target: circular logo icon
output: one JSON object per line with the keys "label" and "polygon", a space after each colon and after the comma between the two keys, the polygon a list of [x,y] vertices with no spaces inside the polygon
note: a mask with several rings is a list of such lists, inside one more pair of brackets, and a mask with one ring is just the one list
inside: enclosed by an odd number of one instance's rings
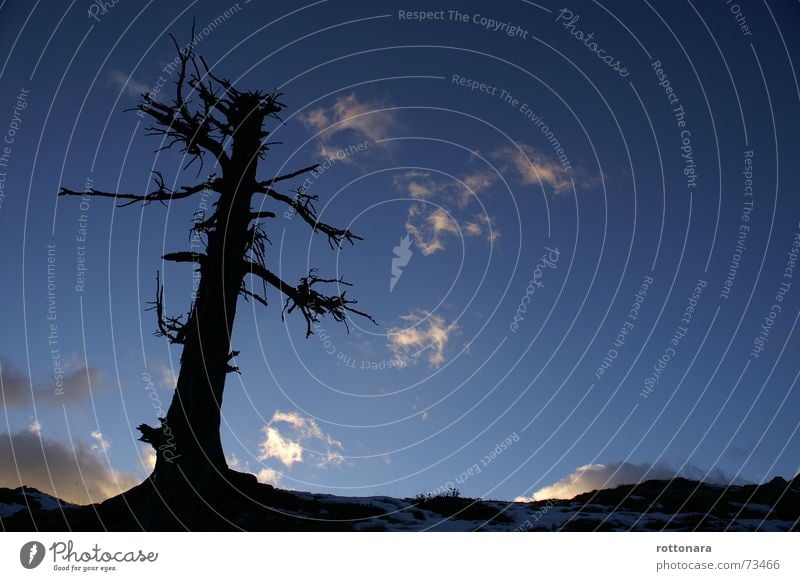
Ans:
{"label": "circular logo icon", "polygon": [[27,569],[33,569],[40,565],[45,556],[45,548],[43,544],[37,541],[30,541],[23,545],[20,551],[20,561],[23,567]]}

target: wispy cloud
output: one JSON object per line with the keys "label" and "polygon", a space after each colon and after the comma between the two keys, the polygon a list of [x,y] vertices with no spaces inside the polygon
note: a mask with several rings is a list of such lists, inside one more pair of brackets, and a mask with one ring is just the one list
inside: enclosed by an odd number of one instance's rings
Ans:
{"label": "wispy cloud", "polygon": [[155,383],[158,387],[168,390],[173,390],[177,388],[178,376],[172,366],[162,363],[156,363],[153,368]]}
{"label": "wispy cloud", "polygon": [[259,447],[260,451],[258,456],[258,460],[263,461],[273,458],[277,459],[282,462],[285,466],[290,467],[296,462],[303,462],[303,449],[299,442],[291,440],[283,436],[277,427],[268,425],[261,428],[265,436]]}
{"label": "wispy cloud", "polygon": [[281,474],[275,470],[271,468],[262,468],[256,475],[258,481],[265,484],[270,484],[276,487],[279,483],[281,478]]}
{"label": "wispy cloud", "polygon": [[[269,423],[262,428],[264,439],[260,444],[257,458],[260,462],[275,458],[289,468],[294,464],[304,462],[306,451],[313,459],[313,463],[319,467],[342,464],[344,460],[342,453],[343,447],[341,443],[322,431],[314,419],[302,415],[297,412],[286,412],[276,411]],[[312,451],[306,445],[316,446],[321,443],[325,451]]]}
{"label": "wispy cloud", "polygon": [[592,464],[581,466],[565,478],[538,490],[529,497],[517,497],[514,501],[521,502],[554,499],[570,499],[582,493],[655,479],[669,479],[680,476],[712,483],[730,484],[742,482],[738,480],[732,480],[717,468],[708,474],[700,468],[688,465],[679,471],[662,464],[635,464],[627,462],[617,462],[606,464]]}
{"label": "wispy cloud", "polygon": [[446,250],[448,238],[460,239],[464,237],[483,237],[490,242],[496,241],[500,234],[494,223],[494,219],[486,214],[465,215],[465,209],[473,202],[479,200],[496,181],[494,174],[479,171],[464,176],[459,180],[446,180],[435,177],[429,172],[421,170],[410,170],[393,177],[392,184],[395,189],[421,202],[410,205],[407,213],[405,229],[414,239],[416,245],[425,256]]}
{"label": "wispy cloud", "polygon": [[444,239],[446,234],[459,235],[460,231],[455,219],[442,208],[436,208],[427,212],[425,206],[414,205],[410,208],[405,226],[407,232],[414,238],[415,244],[425,256],[445,249]]}
{"label": "wispy cloud", "polygon": [[520,178],[523,184],[539,184],[546,185],[557,194],[568,193],[572,191],[572,179],[577,187],[591,187],[597,183],[598,179],[593,177],[586,171],[580,168],[574,167],[567,172],[560,163],[550,156],[542,153],[531,145],[519,142],[517,147],[506,145],[498,148],[492,153],[492,157],[502,162],[503,171],[514,171]]}
{"label": "wispy cloud", "polygon": [[486,171],[479,171],[463,176],[461,179],[465,187],[460,188],[459,206],[466,207],[472,201],[477,199],[496,183],[498,178],[495,173]]}
{"label": "wispy cloud", "polygon": [[492,242],[496,241],[500,236],[500,230],[495,226],[494,218],[485,214],[476,214],[471,221],[464,221],[463,227],[467,235],[472,236],[484,236],[487,241]]}
{"label": "wispy cloud", "polygon": [[[41,435],[41,428],[30,427],[22,431],[0,434],[0,486],[14,488],[23,485],[31,486],[70,502],[80,503],[99,502],[127,490],[140,482],[133,474],[114,470],[108,463],[106,455],[110,443],[98,431],[99,438],[92,435],[95,445],[79,440],[73,447]],[[100,448],[105,445],[105,451]]]}
{"label": "wispy cloud", "polygon": [[435,195],[438,186],[433,179],[430,172],[418,170],[409,170],[399,175],[395,175],[392,180],[393,187],[397,190],[406,193],[411,197],[418,199],[426,199]]}
{"label": "wispy cloud", "polygon": [[486,241],[495,242],[500,235],[491,218],[485,215],[479,215],[459,221],[443,207],[431,207],[427,205],[413,205],[409,209],[405,226],[406,230],[414,239],[415,244],[420,250],[426,256],[445,250],[447,238],[454,235],[459,238],[485,236]]}
{"label": "wispy cloud", "polygon": [[453,335],[459,332],[459,326],[455,323],[447,323],[441,315],[422,310],[418,310],[400,318],[405,325],[389,328],[387,335],[389,341],[388,347],[394,354],[396,358],[406,364],[424,357],[431,366],[439,367],[446,361],[446,348]]}
{"label": "wispy cloud", "polygon": [[109,84],[131,96],[136,98],[140,97],[143,93],[147,93],[151,90],[148,85],[135,79],[129,74],[117,69],[109,71],[107,79]]}
{"label": "wispy cloud", "polygon": [[[338,148],[331,146],[334,139],[341,134],[350,135],[350,141],[367,141],[375,142],[388,137],[398,124],[394,111],[390,110],[388,104],[377,101],[362,101],[353,93],[338,97],[331,107],[319,107],[299,115],[299,119],[310,129],[319,134],[318,154],[325,159],[337,158]],[[342,161],[348,161],[350,157],[344,157]]]}
{"label": "wispy cloud", "polygon": [[145,444],[142,452],[141,453],[140,460],[142,467],[148,475],[154,470],[157,458],[156,452],[153,447],[149,444]]}
{"label": "wispy cloud", "polygon": [[62,360],[62,372],[37,381],[33,380],[5,359],[0,358],[0,405],[8,408],[30,406],[34,399],[38,405],[69,405],[83,403],[94,389],[96,393],[100,389],[101,375],[98,369],[70,359]]}
{"label": "wispy cloud", "polygon": [[463,175],[454,179],[446,179],[434,175],[429,171],[412,169],[392,177],[392,184],[395,189],[417,199],[430,199],[435,197],[444,205],[463,208],[487,194],[489,189],[496,183],[498,178],[495,173],[487,171],[477,171]]}
{"label": "wispy cloud", "polygon": [[98,452],[107,452],[111,446],[111,442],[99,431],[92,431],[90,435],[95,442],[95,444],[91,445],[91,450]]}
{"label": "wispy cloud", "polygon": [[341,448],[341,442],[335,440],[329,435],[323,432],[313,418],[303,416],[297,412],[286,412],[276,411],[271,419],[272,423],[278,423],[283,422],[293,427],[296,431],[301,439],[318,439],[325,442],[329,446]]}

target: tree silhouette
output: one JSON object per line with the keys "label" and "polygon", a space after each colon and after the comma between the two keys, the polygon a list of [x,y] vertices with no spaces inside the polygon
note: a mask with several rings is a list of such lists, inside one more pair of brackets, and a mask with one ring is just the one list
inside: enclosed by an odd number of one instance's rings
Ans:
{"label": "tree silhouette", "polygon": [[[195,504],[219,495],[220,485],[242,482],[243,476],[227,468],[220,437],[221,410],[226,374],[239,370],[232,364],[238,352],[231,349],[231,338],[239,296],[267,305],[266,287],[273,287],[286,297],[280,317],[298,310],[307,323],[306,337],[312,334],[312,325],[328,314],[346,325],[350,313],[373,320],[339,289],[349,284],[340,278],[323,278],[313,269],[292,286],[270,269],[266,259],[267,236],[263,221],[276,218],[276,211],[252,210],[253,197],[262,197],[278,205],[286,205],[314,231],[326,237],[332,249],[362,239],[349,231],[319,221],[315,203],[319,197],[297,187],[290,196],[278,190],[279,185],[316,169],[317,164],[264,180],[257,177],[258,163],[265,159],[271,145],[265,125],[270,118],[280,122],[279,113],[285,107],[278,92],[243,91],[213,73],[203,58],[196,56],[190,46],[182,49],[171,34],[180,61],[174,101],[165,104],[145,94],[135,109],[155,121],[146,134],[162,137],[162,149],[177,148],[190,159],[184,170],[197,162],[201,173],[207,156],[213,158],[215,171],[201,183],[170,190],[161,174],[153,171],[154,190],[145,194],[61,189],[58,195],[107,197],[118,201],[120,206],[158,202],[164,205],[208,191],[217,194],[211,215],[196,215],[192,231],[204,241],[205,252],[175,252],[164,255],[163,260],[192,264],[200,272],[197,292],[186,317],[166,315],[160,276],[156,276],[156,297],[152,305],[157,317],[157,334],[183,347],[177,386],[168,412],[157,427],[140,424],[141,440],[152,445],[157,455],[155,469],[146,484],[159,495],[162,505],[141,518],[147,528],[158,528],[165,508],[181,521],[190,521]],[[337,294],[325,294],[321,289],[328,284],[337,285]],[[247,286],[247,278],[252,276],[264,291],[256,293],[256,285]]]}

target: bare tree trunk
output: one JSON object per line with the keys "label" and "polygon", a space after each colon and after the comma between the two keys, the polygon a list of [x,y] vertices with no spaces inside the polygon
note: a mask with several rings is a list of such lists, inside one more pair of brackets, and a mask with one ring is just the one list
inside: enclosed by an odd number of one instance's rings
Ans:
{"label": "bare tree trunk", "polygon": [[222,399],[227,374],[231,372],[231,338],[238,299],[246,272],[244,258],[252,240],[250,206],[252,193],[257,189],[255,165],[261,145],[259,136],[264,117],[251,113],[238,127],[233,144],[231,159],[222,176],[221,193],[212,223],[208,229],[206,253],[200,264],[201,275],[195,302],[183,330],[183,350],[176,390],[158,436],[156,466],[152,478],[159,491],[172,497],[177,496],[187,505],[187,517],[191,518],[192,508],[186,497],[198,497],[206,503],[213,503],[213,499],[226,484],[235,487],[235,475],[228,469],[220,437]]}

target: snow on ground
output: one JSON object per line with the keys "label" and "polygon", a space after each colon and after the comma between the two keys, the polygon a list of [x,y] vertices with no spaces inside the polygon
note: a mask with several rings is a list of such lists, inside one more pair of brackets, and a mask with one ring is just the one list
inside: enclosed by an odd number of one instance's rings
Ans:
{"label": "snow on ground", "polygon": [[34,509],[43,510],[52,510],[77,506],[71,503],[63,502],[52,496],[34,489],[19,488],[13,491],[8,491],[13,494],[13,499],[6,502],[0,503],[0,518],[6,518],[22,510]]}
{"label": "snow on ground", "polygon": [[[685,518],[702,518],[701,514],[687,513],[670,514],[657,512],[644,514],[637,511],[619,510],[609,511],[609,507],[566,502],[549,506],[542,504],[481,501],[482,505],[489,507],[498,516],[490,520],[465,520],[457,515],[448,517],[419,507],[410,499],[401,500],[384,497],[330,497],[325,498],[337,503],[359,504],[384,510],[386,514],[356,523],[355,530],[416,531],[463,532],[480,530],[485,531],[554,531],[569,523],[585,522],[589,530],[601,525],[604,530],[621,531],[648,531],[661,530],[669,524],[675,525]],[[728,530],[735,531],[763,530],[776,531],[786,531],[792,527],[794,522],[752,518],[738,520]],[[771,510],[770,506],[749,504],[746,508],[766,514]],[[709,516],[710,523],[719,520]],[[721,531],[726,525],[720,525]],[[324,497],[328,495],[314,495]]]}
{"label": "snow on ground", "polygon": [[[38,502],[41,510],[54,510],[60,508],[62,505],[58,499],[44,493],[38,492],[26,492],[25,495],[29,498]],[[70,504],[65,502],[62,506],[70,506]]]}
{"label": "snow on ground", "polygon": [[0,504],[0,517],[8,517],[23,509],[27,508],[23,505],[13,503],[11,504]]}

